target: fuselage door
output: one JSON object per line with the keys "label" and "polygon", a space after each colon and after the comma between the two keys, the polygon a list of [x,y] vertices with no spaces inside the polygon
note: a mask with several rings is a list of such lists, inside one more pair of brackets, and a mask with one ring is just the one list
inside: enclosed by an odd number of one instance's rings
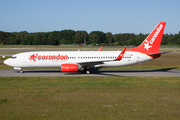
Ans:
{"label": "fuselage door", "polygon": [[22,61],[23,63],[27,63],[27,56],[28,55],[24,54],[22,56]]}
{"label": "fuselage door", "polygon": [[140,62],[140,54],[138,52],[136,55],[136,62]]}

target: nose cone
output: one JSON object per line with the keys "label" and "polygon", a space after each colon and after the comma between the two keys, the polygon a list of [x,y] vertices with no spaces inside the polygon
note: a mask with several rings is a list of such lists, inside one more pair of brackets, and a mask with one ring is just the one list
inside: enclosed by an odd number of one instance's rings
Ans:
{"label": "nose cone", "polygon": [[9,59],[6,59],[3,63],[7,65],[10,65],[10,63]]}

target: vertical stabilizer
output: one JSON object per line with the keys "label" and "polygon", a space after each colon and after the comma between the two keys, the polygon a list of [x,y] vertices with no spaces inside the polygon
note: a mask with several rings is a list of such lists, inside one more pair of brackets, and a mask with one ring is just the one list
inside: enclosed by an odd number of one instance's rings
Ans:
{"label": "vertical stabilizer", "polygon": [[164,30],[166,23],[167,22],[160,22],[153,30],[148,36],[142,43],[142,44],[137,47],[127,50],[128,51],[132,51],[139,52],[147,54],[151,53],[155,53],[159,51],[160,46]]}

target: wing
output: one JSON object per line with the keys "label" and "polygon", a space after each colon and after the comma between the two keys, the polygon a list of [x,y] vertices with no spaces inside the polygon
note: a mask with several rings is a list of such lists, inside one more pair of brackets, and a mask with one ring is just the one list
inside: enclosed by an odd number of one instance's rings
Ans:
{"label": "wing", "polygon": [[119,55],[116,59],[112,60],[108,60],[96,61],[92,61],[82,62],[78,62],[76,63],[82,66],[92,66],[100,64],[104,64],[104,62],[115,61],[120,61],[123,57],[126,50],[126,48],[124,48],[124,49]]}

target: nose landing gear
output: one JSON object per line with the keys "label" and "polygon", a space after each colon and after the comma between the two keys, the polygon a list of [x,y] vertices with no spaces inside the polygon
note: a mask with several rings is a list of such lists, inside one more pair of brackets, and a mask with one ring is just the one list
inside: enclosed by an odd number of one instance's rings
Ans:
{"label": "nose landing gear", "polygon": [[20,72],[22,75],[23,72],[21,68]]}
{"label": "nose landing gear", "polygon": [[14,67],[15,70],[17,70],[22,74],[23,73],[22,68]]}

